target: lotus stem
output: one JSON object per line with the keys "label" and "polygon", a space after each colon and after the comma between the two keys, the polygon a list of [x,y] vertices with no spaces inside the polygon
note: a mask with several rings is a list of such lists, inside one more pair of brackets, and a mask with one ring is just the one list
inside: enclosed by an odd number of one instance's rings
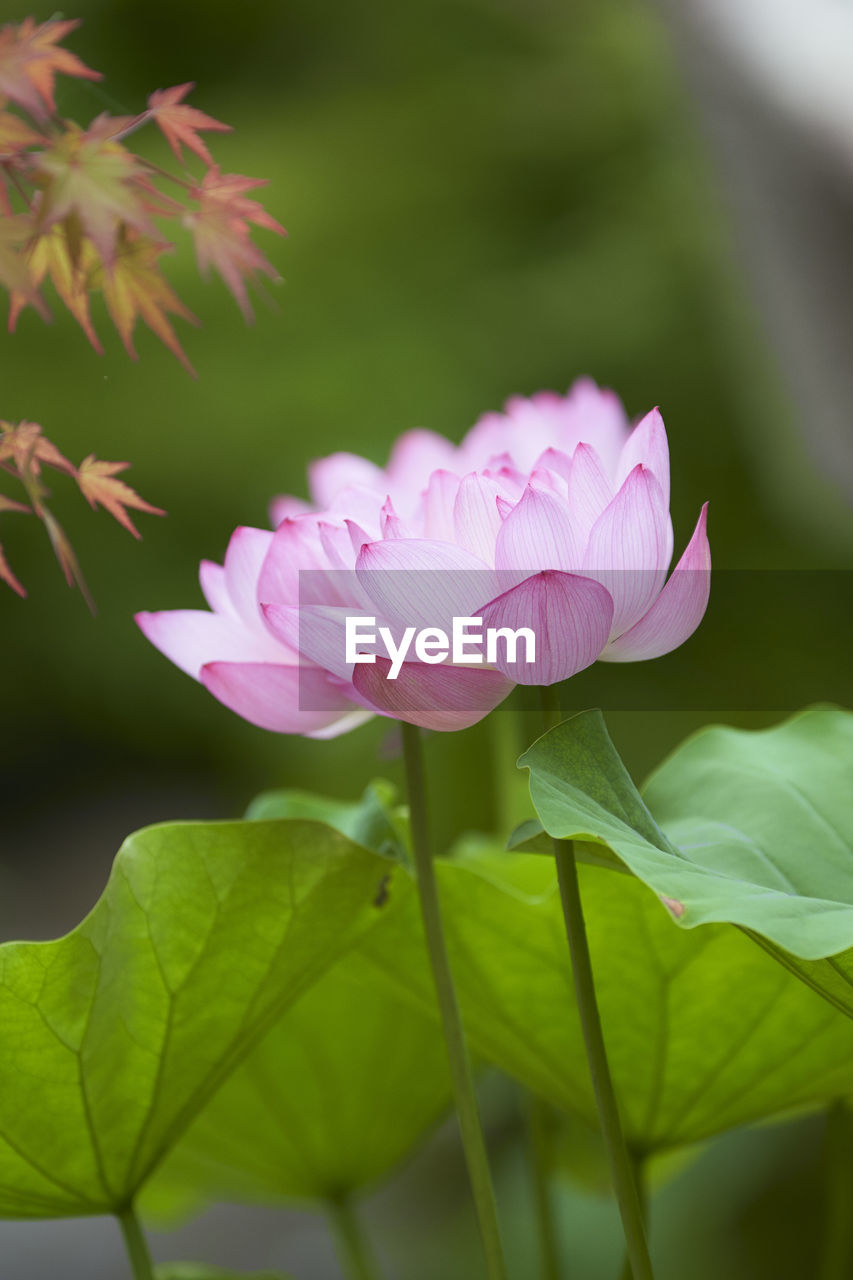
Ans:
{"label": "lotus stem", "polygon": [[[649,1192],[646,1177],[646,1157],[634,1149],[629,1148],[629,1153],[642,1212],[643,1220],[647,1234],[649,1227]],[[632,1269],[630,1256],[626,1254],[621,1275],[621,1280],[632,1280]]]}
{"label": "lotus stem", "polygon": [[[654,1280],[640,1199],[631,1155],[625,1142],[606,1051],[594,983],[593,973],[579,884],[574,842],[554,839],[553,844],[562,907],[572,966],[574,988],[600,1125],[605,1145],[612,1183],[622,1222],[633,1280]],[[544,732],[552,727],[558,718],[559,706],[555,687],[542,688],[542,715]]]}
{"label": "lotus stem", "polygon": [[506,1280],[507,1275],[498,1222],[495,1197],[473,1079],[473,1074],[447,951],[430,840],[424,764],[420,730],[415,726],[401,721],[404,760],[409,802],[415,874],[428,953],[434,981],[450,1068],[454,1097],[471,1187],[490,1280]]}
{"label": "lotus stem", "polygon": [[120,1225],[134,1280],[153,1280],[154,1273],[151,1255],[139,1220],[132,1205],[116,1214]]}
{"label": "lotus stem", "polygon": [[850,1213],[850,1205],[853,1200],[853,1116],[847,1104],[840,1100],[830,1106],[826,1116],[825,1161],[825,1218],[823,1253],[819,1280],[843,1280],[850,1276],[853,1263],[853,1220]]}
{"label": "lotus stem", "polygon": [[335,1197],[328,1200],[327,1207],[338,1245],[339,1254],[349,1280],[379,1280],[380,1273],[369,1242],[349,1197]]}
{"label": "lotus stem", "polygon": [[528,1158],[540,1248],[541,1274],[543,1280],[560,1280],[559,1251],[551,1191],[549,1149],[550,1145],[548,1108],[542,1099],[529,1092],[525,1097]]}

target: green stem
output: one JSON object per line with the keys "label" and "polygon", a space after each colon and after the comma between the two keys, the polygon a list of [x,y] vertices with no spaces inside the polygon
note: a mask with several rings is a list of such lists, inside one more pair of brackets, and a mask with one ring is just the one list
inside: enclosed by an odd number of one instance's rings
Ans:
{"label": "green stem", "polygon": [[488,719],[495,804],[494,828],[502,839],[506,839],[513,830],[529,813],[529,792],[525,778],[515,765],[526,744],[526,736],[521,729],[519,713],[500,706]]}
{"label": "green stem", "polygon": [[193,191],[193,184],[184,179],[179,177],[158,165],[148,160],[143,160],[144,166],[151,172],[189,191]]}
{"label": "green stem", "polygon": [[[553,845],[563,912],[571,959],[575,993],[599,1120],[605,1145],[612,1182],[625,1234],[630,1270],[634,1280],[653,1280],[653,1272],[645,1232],[643,1211],[631,1156],[625,1141],[609,1067],[595,990],[590,952],[582,906],[574,845],[572,841],[554,839]],[[555,687],[543,687],[541,691],[542,720],[545,732],[556,723],[559,716],[559,704]]]}
{"label": "green stem", "polygon": [[[649,1193],[645,1175],[645,1158],[634,1150],[629,1148],[629,1155],[639,1198],[645,1228],[648,1233],[649,1209]],[[632,1268],[630,1256],[626,1255],[620,1280],[632,1280]]]}
{"label": "green stem", "polygon": [[540,732],[544,733],[557,724],[560,718],[559,696],[556,686],[540,686],[541,725]]}
{"label": "green stem", "polygon": [[120,1225],[131,1266],[134,1280],[153,1280],[153,1262],[140,1223],[132,1206],[128,1207],[116,1215]]}
{"label": "green stem", "polygon": [[337,1241],[339,1253],[346,1275],[352,1280],[379,1280],[379,1271],[366,1235],[350,1200],[346,1197],[329,1199],[328,1210]]}
{"label": "green stem", "polygon": [[408,793],[415,872],[426,942],[438,1001],[461,1134],[490,1280],[506,1280],[506,1271],[486,1147],[479,1114],[470,1061],[448,958],[430,842],[424,766],[420,730],[415,726],[401,721],[404,759]]}
{"label": "green stem", "polygon": [[621,1217],[634,1280],[654,1280],[645,1234],[642,1209],[631,1161],[625,1142],[609,1068],[594,985],[591,960],[580,894],[574,843],[567,840],[554,840],[553,845],[564,917],[571,956],[574,986],[600,1124],[605,1144],[612,1181]]}
{"label": "green stem", "polygon": [[847,1104],[838,1100],[827,1111],[825,1148],[825,1219],[823,1253],[819,1280],[846,1280],[853,1272],[853,1218],[849,1209],[853,1201],[853,1116]]}
{"label": "green stem", "polygon": [[560,1280],[559,1253],[550,1184],[549,1135],[548,1109],[545,1103],[534,1094],[527,1094],[525,1100],[528,1155],[540,1246],[542,1280]]}

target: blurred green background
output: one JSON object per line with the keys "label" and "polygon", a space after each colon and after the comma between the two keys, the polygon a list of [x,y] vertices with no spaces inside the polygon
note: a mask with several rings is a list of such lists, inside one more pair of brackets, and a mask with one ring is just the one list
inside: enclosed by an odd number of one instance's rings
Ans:
{"label": "blurred green background", "polygon": [[[100,359],[61,308],[50,328],[29,312],[3,341],[2,418],[32,418],[76,462],[86,453],[133,461],[129,481],[169,518],[141,517],[139,546],[57,479],[54,506],[74,543],[99,609],[95,620],[64,586],[37,522],[5,516],[1,538],[30,599],[2,593],[2,934],[43,936],[74,923],[98,893],[118,842],[132,827],[162,818],[236,814],[259,790],[288,784],[353,797],[378,772],[400,778],[392,731],[379,722],[331,744],[267,735],[232,716],[146,644],[132,620],[134,610],[197,606],[197,561],[220,558],[236,524],[265,525],[272,495],[305,492],[305,465],[313,456],[348,448],[382,462],[399,431],[423,424],[458,439],[480,414],[515,394],[565,386],[583,372],[620,391],[631,415],[661,405],[672,445],[676,547],[682,547],[706,498],[715,564],[731,568],[850,568],[853,533],[839,495],[809,462],[804,436],[766,346],[732,247],[728,217],[665,25],[653,7],[629,0],[295,0],[227,5],[219,0],[80,0],[68,14],[86,20],[68,45],[107,76],[102,87],[62,82],[59,109],[84,123],[101,109],[138,110],[151,90],[194,79],[193,103],[235,128],[210,144],[223,169],[270,179],[264,201],[291,236],[256,236],[284,279],[249,329],[220,281],[200,281],[187,237],[165,267],[172,284],[203,325],[179,333],[200,378],[195,383],[147,331],[138,332],[139,364],[128,360],[97,302],[94,314],[108,353]],[[439,838],[493,825],[497,800],[488,726],[429,743]],[[610,716],[614,738],[639,777],[706,715],[688,711]],[[794,1212],[782,1165],[795,1176],[803,1144],[777,1140],[778,1162],[761,1158],[767,1135],[750,1136],[752,1199]],[[723,1251],[696,1275],[755,1276],[753,1252],[724,1230],[702,1246]],[[723,1200],[742,1148],[730,1141],[694,1194]],[[848,663],[849,624],[828,635],[817,624],[826,667]],[[797,1253],[781,1249],[774,1276],[804,1276]],[[152,136],[139,145],[153,158],[169,164],[167,149]],[[733,712],[727,719],[758,725],[778,717]],[[772,634],[761,661],[775,661]],[[814,1205],[796,1200],[807,1224]]]}

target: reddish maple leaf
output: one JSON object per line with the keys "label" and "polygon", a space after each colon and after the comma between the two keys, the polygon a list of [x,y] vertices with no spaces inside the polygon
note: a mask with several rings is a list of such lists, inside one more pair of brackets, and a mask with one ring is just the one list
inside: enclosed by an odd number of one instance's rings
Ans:
{"label": "reddish maple leaf", "polygon": [[[74,478],[81,492],[93,508],[102,505],[136,538],[140,536],[129,517],[127,507],[154,514],[165,515],[163,511],[148,503],[116,475],[128,467],[129,463],[101,461],[90,454],[77,469],[44,435],[38,424],[24,420],[16,425],[0,420],[0,470],[18,478],[23,486],[30,506],[0,493],[0,512],[34,513],[43,523],[53,550],[68,584],[78,586],[90,609],[94,612],[94,604],[69,538],[47,505],[49,494],[40,477],[42,467],[48,466],[64,471]],[[0,579],[21,595],[27,594],[10,568],[0,547]]]}
{"label": "reddish maple leaf", "polygon": [[44,435],[40,425],[23,419],[17,426],[7,422],[0,422],[0,464],[10,462],[20,476],[39,477],[42,465],[47,465],[73,476],[77,476],[77,469]]}
{"label": "reddish maple leaf", "polygon": [[106,304],[128,353],[134,360],[138,358],[133,343],[133,334],[138,316],[155,333],[192,376],[196,376],[167,317],[167,313],[175,314],[195,325],[200,322],[183,304],[159,272],[157,260],[164,248],[145,237],[136,236],[133,232],[121,235],[115,260],[111,269],[103,272],[101,283]]}
{"label": "reddish maple leaf", "polygon": [[220,122],[196,108],[183,103],[182,99],[195,87],[194,81],[164,90],[158,90],[151,94],[148,100],[150,114],[158,125],[178,160],[183,161],[182,144],[197,155],[208,165],[213,165],[212,157],[204,142],[198,135],[198,131],[231,132],[231,126]]}
{"label": "reddish maple leaf", "polygon": [[[24,420],[16,426],[6,422],[0,422],[0,467],[19,477],[31,505],[27,507],[4,498],[6,508],[32,511],[44,524],[56,556],[70,586],[77,582],[89,606],[93,610],[93,604],[69,540],[44,501],[50,495],[40,479],[42,464],[67,472],[77,479],[77,470],[43,434],[40,425]],[[16,591],[20,585],[6,564],[7,574],[0,574]]]}
{"label": "reddish maple leaf", "polygon": [[88,236],[107,266],[113,263],[117,236],[123,224],[158,239],[145,206],[144,193],[137,181],[145,172],[140,160],[113,138],[108,131],[110,119],[102,116],[85,132],[73,124],[47,149],[34,156],[32,170],[34,178],[43,188],[37,211],[37,229],[42,230],[73,217],[82,234]]}
{"label": "reddish maple leaf", "polygon": [[6,161],[14,157],[29,147],[36,145],[45,145],[46,139],[24,120],[12,112],[0,110],[0,160]]}
{"label": "reddish maple leaf", "polygon": [[232,218],[244,220],[273,231],[281,235],[287,235],[286,229],[271,216],[260,202],[245,196],[247,191],[268,185],[268,179],[256,179],[236,174],[222,174],[218,166],[213,166],[205,175],[201,183],[196,186],[193,193],[210,211],[217,210]]}
{"label": "reddish maple leaf", "polygon": [[249,222],[286,236],[286,230],[256,201],[247,197],[245,192],[267,184],[265,180],[252,179],[239,175],[223,175],[215,165],[194,189],[193,194],[199,203],[199,210],[187,215],[185,221],[193,232],[199,266],[202,273],[207,274],[212,266],[217,270],[235,299],[248,323],[254,319],[246,287],[246,280],[254,280],[259,271],[273,280],[279,280],[278,273],[258,247],[252,242]]}
{"label": "reddish maple leaf", "polygon": [[4,581],[14,591],[21,597],[26,597],[26,590],[17,578],[9,565],[2,547],[0,545],[0,581]]}
{"label": "reddish maple leaf", "polygon": [[96,613],[95,605],[73,548],[63,528],[49,511],[44,510],[41,517],[47,532],[52,548],[69,587],[77,586],[82,594],[91,613]]}
{"label": "reddish maple leaf", "polygon": [[12,214],[4,213],[0,220],[0,284],[23,295],[31,302],[35,302],[36,287],[21,249],[34,232],[29,214]]}
{"label": "reddish maple leaf", "polygon": [[[82,239],[71,252],[66,226],[55,225],[34,240],[25,250],[23,255],[34,287],[40,287],[45,278],[49,278],[61,300],[83,329],[94,349],[101,355],[103,351],[91,319],[90,308],[91,276],[99,262],[90,240]],[[33,301],[32,296],[13,289],[10,294],[9,331],[15,330],[20,313],[27,304]]]}
{"label": "reddish maple leaf", "polygon": [[145,114],[133,116],[129,115],[115,116],[106,111],[98,114],[91,122],[86,132],[88,138],[103,141],[110,139],[119,139],[131,132],[145,122]]}
{"label": "reddish maple leaf", "polygon": [[77,472],[77,480],[81,491],[94,509],[100,503],[117,521],[137,539],[141,536],[133,524],[124,507],[130,507],[150,514],[165,515],[164,511],[148,503],[123,481],[116,478],[117,473],[125,470],[131,465],[126,462],[110,462],[96,459],[93,453],[83,460]]}
{"label": "reddish maple leaf", "polygon": [[32,17],[18,24],[9,24],[0,29],[0,92],[38,119],[43,119],[55,111],[54,82],[57,73],[93,80],[102,79],[101,74],[87,67],[78,57],[67,50],[56,47],[58,42],[80,25],[79,20],[69,21],[50,20],[38,25]]}
{"label": "reddish maple leaf", "polygon": [[[102,350],[90,314],[90,293],[100,288],[126,349],[134,357],[133,326],[140,317],[192,373],[169,318],[175,314],[197,323],[160,274],[159,254],[171,247],[171,236],[160,232],[165,220],[180,221],[193,232],[201,272],[218,271],[248,321],[254,319],[246,286],[264,276],[277,280],[277,272],[251,237],[255,226],[286,235],[283,227],[249,194],[265,182],[221,171],[213,162],[202,133],[230,131],[230,127],[183,101],[194,86],[189,82],[151,93],[145,110],[133,116],[100,113],[85,130],[73,122],[56,119],[53,91],[57,73],[90,78],[100,77],[58,44],[79,23],[55,20],[39,24],[33,18],[0,27],[0,285],[11,293],[9,328],[14,329],[23,307],[32,306],[50,320],[40,288],[49,281],[97,352]],[[176,178],[183,193],[176,198],[160,189],[160,179],[170,176],[126,147],[129,136],[150,121],[157,124],[180,162],[192,151],[209,169],[195,186]],[[33,119],[25,120],[6,107],[10,99]]]}
{"label": "reddish maple leaf", "polygon": [[33,508],[26,504],[10,498],[0,492],[0,512],[15,512],[31,514]]}

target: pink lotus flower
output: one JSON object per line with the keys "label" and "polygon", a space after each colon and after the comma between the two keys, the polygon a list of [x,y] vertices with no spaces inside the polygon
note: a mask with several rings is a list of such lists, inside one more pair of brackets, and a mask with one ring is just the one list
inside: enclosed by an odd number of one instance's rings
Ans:
{"label": "pink lotus flower", "polygon": [[[399,439],[384,470],[357,455],[338,453],[314,463],[308,471],[312,503],[281,497],[272,504],[276,532],[240,528],[231,539],[224,568],[204,562],[201,583],[212,612],[191,611],[138,615],[139,624],[152,642],[238,714],[265,728],[327,737],[345,731],[376,712],[436,729],[455,729],[474,723],[505,698],[515,683],[553,684],[600,660],[621,662],[655,658],[682,644],[699,625],[707,604],[711,572],[704,508],[683,555],[667,581],[674,546],[669,505],[669,450],[662,418],[656,409],[631,428],[618,397],[582,379],[563,398],[550,392],[508,402],[505,413],[484,415],[458,447],[428,431],[412,431]],[[392,652],[349,661],[345,644],[346,618],[354,614],[371,617],[401,654],[406,631],[437,627],[450,633],[453,618],[478,617],[488,629],[529,627],[536,635],[536,662],[526,664],[505,645],[488,664],[466,665],[405,653],[395,665]]]}

